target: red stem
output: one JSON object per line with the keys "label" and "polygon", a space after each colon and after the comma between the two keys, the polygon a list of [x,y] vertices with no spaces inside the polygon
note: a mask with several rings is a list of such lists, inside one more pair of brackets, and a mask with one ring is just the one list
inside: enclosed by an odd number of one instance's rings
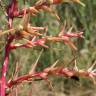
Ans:
{"label": "red stem", "polygon": [[[96,73],[94,72],[89,72],[86,70],[79,70],[77,71],[73,69],[73,70],[69,68],[63,68],[57,67],[50,70],[49,66],[48,68],[47,68],[40,72],[36,72],[32,74],[28,74],[15,78],[17,79],[11,80],[8,82],[7,83],[7,87],[11,88],[12,86],[22,83],[24,81],[32,80],[32,78],[36,78],[36,77],[40,78],[44,80],[47,80],[49,75],[50,75],[53,76],[51,75],[55,76],[70,77],[71,79],[72,76],[83,77],[88,77],[92,79],[93,81],[96,76]],[[93,82],[95,83],[94,80]]]}
{"label": "red stem", "polygon": [[8,40],[8,41],[5,47],[5,53],[4,62],[2,68],[2,72],[1,81],[0,92],[0,96],[5,96],[5,92],[6,84],[6,75],[9,61],[9,57],[10,49],[10,45],[13,40],[13,37],[10,37]]}

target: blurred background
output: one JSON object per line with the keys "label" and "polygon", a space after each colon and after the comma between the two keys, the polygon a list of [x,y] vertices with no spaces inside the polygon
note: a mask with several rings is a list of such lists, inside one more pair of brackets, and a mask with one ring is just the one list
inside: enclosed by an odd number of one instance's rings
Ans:
{"label": "blurred background", "polygon": [[[82,2],[87,6],[83,7],[79,4],[73,3],[65,3],[57,5],[53,5],[52,7],[58,14],[60,18],[60,19],[59,23],[55,15],[41,10],[38,15],[34,17],[30,17],[30,21],[33,26],[47,26],[48,30],[47,34],[50,35],[55,35],[59,33],[62,25],[66,23],[65,30],[65,34],[72,26],[72,32],[84,32],[84,39],[80,38],[76,39],[73,39],[76,46],[77,46],[78,50],[77,53],[68,46],[62,43],[55,43],[57,44],[52,43],[48,43],[49,49],[47,49],[40,47],[40,46],[29,49],[17,49],[11,52],[10,57],[9,69],[7,75],[7,79],[8,79],[13,76],[14,70],[15,70],[15,66],[18,65],[20,69],[17,75],[20,76],[24,74],[26,74],[31,70],[32,66],[36,61],[42,49],[43,51],[38,61],[37,71],[40,71],[54,63],[57,60],[59,60],[57,66],[60,66],[74,68],[74,62],[70,63],[74,58],[75,56],[76,58],[76,63],[79,69],[84,69],[86,70],[95,62],[96,58],[96,0],[82,0]],[[76,78],[57,77],[53,76],[55,77],[49,77],[49,79],[52,83],[53,87],[51,90],[46,81],[35,81],[31,83],[27,83],[19,86],[17,86],[18,94],[21,96],[28,96],[26,95],[35,96],[43,96],[41,95],[50,96],[96,96],[96,88],[92,81],[88,78],[82,78],[80,77],[76,79]],[[1,68],[3,60],[4,52],[4,43],[5,37],[0,37],[0,68]],[[3,12],[1,7],[0,10],[0,29],[5,30],[6,30],[6,18]],[[26,0],[26,6],[28,7],[33,5],[37,1],[33,0]],[[23,0],[18,0],[20,9],[25,6],[24,5]],[[15,26],[21,21],[17,17],[14,21],[14,26]],[[8,4],[10,0],[2,0],[4,4]]]}

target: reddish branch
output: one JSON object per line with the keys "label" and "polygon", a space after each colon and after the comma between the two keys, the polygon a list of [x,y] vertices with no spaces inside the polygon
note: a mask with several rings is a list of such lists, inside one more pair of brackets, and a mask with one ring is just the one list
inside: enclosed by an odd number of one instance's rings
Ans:
{"label": "reddish branch", "polygon": [[[40,0],[42,3],[34,5],[34,6],[27,8],[26,9],[26,13],[29,13],[33,11],[34,14],[34,10],[33,9],[39,10],[45,8],[43,7],[48,7],[46,8],[51,7],[49,6],[55,4],[56,5],[64,2],[62,1],[64,0],[51,0],[47,1],[47,0],[43,2],[42,1],[44,0]],[[22,11],[17,11],[16,7],[15,8],[16,11],[14,12],[13,12],[12,16],[14,17],[18,17],[18,16],[26,14],[25,13],[25,9],[20,10]],[[84,6],[86,6],[81,2],[79,1],[81,0],[74,0],[72,1],[80,4]],[[17,0],[12,0],[15,1]],[[70,2],[70,1],[69,0],[69,2]],[[16,3],[17,3],[17,2],[16,1]]]}
{"label": "reddish branch", "polygon": [[[6,42],[7,40],[5,47],[5,52],[4,57],[5,55],[4,60],[4,62],[2,68],[1,82],[0,83],[1,83],[0,90],[0,94],[1,96],[5,96],[6,89],[5,91],[6,87],[6,75],[9,61],[9,55],[11,48],[10,46],[14,38],[15,37],[9,34],[8,36],[7,34],[7,38]],[[12,28],[13,17],[13,13],[18,11],[17,1],[15,0],[11,0],[10,4],[7,6],[7,10],[8,18],[7,17],[8,21],[8,27],[9,29]]]}
{"label": "reddish branch", "polygon": [[13,37],[10,37],[8,40],[8,41],[5,47],[5,53],[4,62],[2,67],[2,71],[1,84],[0,93],[1,91],[0,95],[1,93],[1,96],[5,96],[5,92],[6,84],[6,77],[7,69],[9,61],[9,57],[10,49],[10,45],[13,40]]}
{"label": "reddish branch", "polygon": [[[26,8],[26,14],[29,13],[34,13],[34,10],[36,13],[36,9],[37,10],[43,9],[43,6],[49,6],[46,4],[41,4],[43,5],[29,7],[30,8]],[[23,16],[25,13],[25,9],[23,9],[19,11],[15,13],[14,12],[14,17]]]}
{"label": "reddish branch", "polygon": [[40,72],[36,72],[32,74],[29,74],[18,77],[14,80],[10,80],[7,84],[7,87],[11,88],[12,87],[15,85],[19,84],[25,81],[27,81],[31,79],[32,80],[34,78],[40,78],[46,80],[47,80],[49,75],[51,76],[55,75],[53,76],[58,76],[69,77],[70,78],[74,76],[81,77],[88,77],[92,79],[93,80],[95,76],[96,78],[96,73],[91,71],[90,73],[88,70],[76,70],[68,68],[56,67],[54,68],[47,68]]}

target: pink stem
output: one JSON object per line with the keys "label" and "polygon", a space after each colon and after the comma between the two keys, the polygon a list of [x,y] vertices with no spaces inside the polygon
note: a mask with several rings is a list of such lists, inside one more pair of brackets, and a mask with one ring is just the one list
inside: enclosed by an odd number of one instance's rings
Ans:
{"label": "pink stem", "polygon": [[[6,85],[7,85],[7,87],[11,88],[12,86],[22,83],[23,81],[34,80],[31,78],[36,78],[36,77],[40,78],[44,80],[47,80],[49,75],[51,75],[52,77],[52,75],[56,76],[69,77],[70,77],[70,78],[74,76],[81,77],[89,77],[90,79],[94,80],[94,78],[96,77],[96,73],[94,72],[88,72],[88,70],[77,70],[79,71],[72,69],[68,68],[58,67],[52,69],[51,70],[49,66],[48,68],[47,68],[40,72],[36,72],[32,74],[27,74],[16,78],[16,79],[8,81]],[[94,85],[96,83],[93,81]]]}
{"label": "pink stem", "polygon": [[10,45],[13,40],[13,36],[9,38],[7,43],[5,47],[5,53],[4,62],[2,68],[2,72],[1,81],[0,92],[0,96],[5,96],[5,93],[6,89],[5,91],[6,85],[6,77],[7,69],[9,61],[9,57],[10,49]]}

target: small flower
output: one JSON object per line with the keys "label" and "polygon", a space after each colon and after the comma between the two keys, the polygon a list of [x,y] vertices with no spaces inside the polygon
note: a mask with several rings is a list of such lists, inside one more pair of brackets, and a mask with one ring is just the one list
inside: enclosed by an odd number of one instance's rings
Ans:
{"label": "small flower", "polygon": [[68,33],[64,34],[64,36],[69,37],[79,37],[84,38],[83,34],[82,36],[83,32],[79,32],[81,33]]}
{"label": "small flower", "polygon": [[46,38],[42,38],[40,39],[39,39],[33,42],[33,45],[38,45],[42,46],[46,48],[50,48],[46,45],[45,46]]}

